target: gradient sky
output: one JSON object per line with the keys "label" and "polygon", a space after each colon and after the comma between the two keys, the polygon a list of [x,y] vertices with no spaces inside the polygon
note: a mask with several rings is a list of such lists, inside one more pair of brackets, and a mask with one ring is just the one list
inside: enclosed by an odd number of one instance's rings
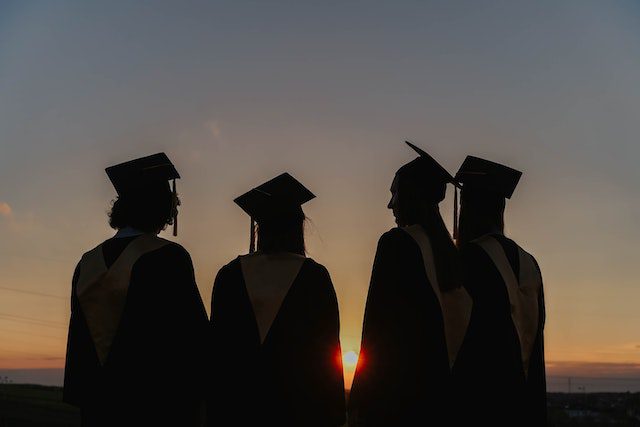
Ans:
{"label": "gradient sky", "polygon": [[[0,4],[0,287],[53,295],[59,298],[0,290],[0,368],[62,367],[72,271],[81,254],[112,234],[105,215],[115,194],[103,171],[107,165],[166,150],[183,177],[178,186],[183,203],[178,241],[191,252],[201,293],[208,307],[216,270],[247,249],[249,220],[231,199],[282,171],[289,171],[319,196],[304,207],[312,221],[308,233],[309,255],[329,268],[340,300],[343,350],[357,350],[370,271],[378,236],[393,226],[392,214],[386,209],[392,177],[399,166],[415,157],[402,142],[406,138],[418,143],[454,172],[467,153],[488,158],[524,171],[522,181],[507,208],[507,233],[537,257],[544,273],[547,308],[546,349],[550,372],[615,373],[640,377],[640,325],[637,240],[640,236],[640,170],[637,166],[640,150],[640,8],[636,1],[441,1],[325,1],[109,2],[1,0]],[[441,208],[450,225],[450,196]]]}

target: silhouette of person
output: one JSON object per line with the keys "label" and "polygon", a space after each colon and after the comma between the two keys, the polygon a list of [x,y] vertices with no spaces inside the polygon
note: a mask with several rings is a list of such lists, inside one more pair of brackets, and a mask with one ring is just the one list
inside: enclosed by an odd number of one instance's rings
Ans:
{"label": "silhouette of person", "polygon": [[[75,270],[72,283],[71,313],[65,371],[63,400],[81,409],[82,426],[91,426],[194,425],[203,407],[203,388],[198,379],[202,373],[209,327],[206,312],[195,281],[192,263],[188,252],[178,244],[156,237],[160,231],[176,220],[178,200],[175,185],[179,174],[164,152],[106,168],[106,172],[118,194],[110,213],[110,226],[118,230],[114,236],[83,255]],[[170,190],[169,181],[174,179],[174,190]]]}
{"label": "silhouette of person", "polygon": [[455,374],[460,386],[461,398],[473,423],[477,425],[516,426],[546,426],[546,395],[543,332],[545,313],[541,274],[535,259],[515,242],[504,235],[504,214],[506,199],[511,197],[521,176],[521,172],[487,160],[468,156],[455,177],[462,185],[459,237],[458,241],[463,269],[463,283],[473,300],[472,317],[465,348]]}
{"label": "silhouette of person", "polygon": [[284,173],[236,198],[235,202],[252,218],[252,236],[257,221],[257,251],[238,257],[218,271],[213,288],[211,321],[216,352],[213,362],[209,419],[210,425],[259,426],[340,426],[345,422],[346,414],[339,334],[339,317],[337,300],[330,276],[326,268],[305,255],[304,230],[305,217],[301,205],[316,197],[288,173]]}
{"label": "silhouette of person", "polygon": [[453,177],[426,152],[408,143],[421,156],[398,169],[391,187],[392,196],[387,208],[392,209],[398,226],[383,234],[378,243],[365,310],[361,349],[349,401],[349,426],[447,425],[443,420],[449,416],[452,383],[451,370],[463,341],[471,311],[471,299],[461,286],[456,265],[457,250],[440,214],[438,204],[445,198],[446,184],[455,182]]}

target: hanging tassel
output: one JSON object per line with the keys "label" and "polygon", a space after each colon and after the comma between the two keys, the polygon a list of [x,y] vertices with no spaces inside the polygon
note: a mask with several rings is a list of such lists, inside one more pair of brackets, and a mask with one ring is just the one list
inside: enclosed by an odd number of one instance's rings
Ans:
{"label": "hanging tassel", "polygon": [[175,178],[174,180],[173,178],[172,188],[175,204],[176,202],[175,213],[173,219],[173,237],[177,236],[178,232],[178,213],[177,206],[179,205],[177,197],[176,182]]}
{"label": "hanging tassel", "polygon": [[454,206],[453,210],[454,214],[453,223],[453,237],[456,242],[457,242],[459,233],[458,214],[458,187],[454,185]]}
{"label": "hanging tassel", "polygon": [[251,218],[250,238],[250,244],[249,253],[251,254],[255,252],[255,243],[256,245],[255,238],[255,222],[253,218]]}

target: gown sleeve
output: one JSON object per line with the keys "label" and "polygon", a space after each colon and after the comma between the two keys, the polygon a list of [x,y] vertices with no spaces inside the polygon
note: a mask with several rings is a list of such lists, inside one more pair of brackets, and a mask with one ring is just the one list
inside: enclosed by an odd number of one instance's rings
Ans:
{"label": "gown sleeve", "polygon": [[541,284],[539,299],[539,327],[530,362],[527,386],[528,401],[531,402],[532,425],[541,426],[547,425],[547,402],[546,379],[544,349],[544,328],[546,317],[543,286]]}
{"label": "gown sleeve", "polygon": [[[171,404],[171,414],[179,414],[181,426],[200,425],[204,412],[205,393],[210,345],[208,338],[209,327],[208,318],[196,281],[192,261],[188,252],[178,244],[172,243],[165,247],[142,257],[135,265],[132,274],[132,282],[141,292],[133,293],[137,291],[132,286],[128,298],[140,308],[145,302],[149,305],[157,304],[157,308],[143,311],[142,307],[135,316],[144,316],[146,319],[137,319],[142,324],[148,325],[154,329],[148,332],[150,339],[149,344],[160,351],[149,365],[166,364],[169,375],[165,382],[172,391],[157,398],[157,405]],[[156,376],[163,373],[151,371],[147,374]],[[171,374],[172,367],[176,367],[177,371]],[[148,379],[156,384],[156,379]],[[155,356],[150,352],[149,357]]]}
{"label": "gown sleeve", "polygon": [[402,327],[410,324],[403,309],[405,305],[398,287],[405,279],[403,275],[406,269],[401,268],[401,259],[397,237],[389,232],[380,238],[375,256],[366,304],[360,353],[349,400],[349,417],[350,425],[358,426],[382,425],[392,417],[390,413],[393,409],[393,379],[403,376],[403,359],[402,350],[406,345],[408,338]]}
{"label": "gown sleeve", "polygon": [[[212,292],[211,305],[209,340],[215,344],[221,342],[229,342],[229,338],[233,338],[234,328],[229,319],[237,307],[232,307],[234,300],[233,295],[227,293],[233,287],[228,283],[231,279],[229,272],[229,266],[225,266],[219,270],[215,278]],[[224,357],[231,357],[225,352],[215,351],[212,355],[212,360],[215,360],[214,364],[220,363],[224,363]],[[222,372],[225,372],[223,367]]]}
{"label": "gown sleeve", "polygon": [[81,340],[88,335],[87,327],[82,316],[77,298],[75,295],[75,290],[80,272],[80,263],[75,268],[71,285],[71,298],[70,300],[71,312],[68,335],[64,375],[63,401],[74,406],[80,406],[82,393],[82,366],[84,358],[79,352],[81,348],[86,348],[86,345],[79,345]]}
{"label": "gown sleeve", "polygon": [[209,337],[212,349],[208,370],[209,379],[207,389],[207,425],[212,427],[224,424],[226,420],[231,418],[236,410],[241,410],[243,391],[241,380],[233,376],[238,376],[233,367],[238,360],[234,360],[234,353],[238,357],[237,333],[236,329],[237,325],[233,325],[234,311],[238,310],[232,291],[234,281],[228,265],[220,269],[215,278],[212,292]]}
{"label": "gown sleeve", "polygon": [[187,372],[182,376],[188,383],[187,385],[193,387],[193,392],[201,396],[205,385],[199,378],[203,378],[202,373],[208,361],[210,352],[208,336],[209,332],[209,325],[208,318],[196,281],[192,261],[187,251],[176,245],[175,261],[171,267],[171,273],[174,277],[175,291],[171,296],[177,309],[172,315],[172,323],[175,328],[175,336],[179,341],[175,347],[182,357],[184,364],[179,366]]}
{"label": "gown sleeve", "polygon": [[[342,357],[339,335],[340,330],[338,304],[337,299],[329,273],[323,266],[319,266],[319,273],[318,290],[313,307],[315,312],[312,318],[316,319],[314,328],[315,333],[307,349],[310,362],[306,368],[313,395],[308,396],[310,402],[314,402],[318,405],[317,409],[308,412],[314,415],[315,420],[311,419],[307,421],[306,425],[315,425],[330,426],[341,426],[346,419]],[[324,422],[319,420],[324,418]]]}

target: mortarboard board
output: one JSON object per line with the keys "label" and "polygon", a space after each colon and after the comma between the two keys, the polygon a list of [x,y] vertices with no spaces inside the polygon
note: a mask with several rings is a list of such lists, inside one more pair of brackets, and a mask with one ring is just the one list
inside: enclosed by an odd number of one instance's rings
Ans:
{"label": "mortarboard board", "polygon": [[456,184],[453,176],[430,155],[420,148],[408,141],[405,141],[406,144],[419,154],[420,157],[404,165],[398,172],[402,174],[426,181],[435,181],[439,183],[451,183]]}
{"label": "mortarboard board", "polygon": [[239,206],[252,218],[259,219],[287,211],[302,205],[316,196],[288,173],[283,173],[233,200]]}
{"label": "mortarboard board", "polygon": [[274,217],[280,214],[288,212],[297,208],[316,197],[313,193],[288,173],[284,173],[239,196],[233,201],[251,217],[251,239],[250,252],[254,251],[254,221],[259,221],[265,218]]}
{"label": "mortarboard board", "polygon": [[[159,186],[168,185],[168,180],[173,180],[173,193],[177,197],[175,180],[181,177],[175,167],[165,153],[158,153],[152,155],[136,159],[105,168],[105,170],[116,191],[119,196],[130,194],[139,194],[144,191]],[[173,235],[177,236],[177,212],[174,221],[174,226]]]}
{"label": "mortarboard board", "polygon": [[143,190],[148,187],[158,183],[162,184],[170,180],[180,178],[178,172],[165,153],[158,153],[153,155],[136,159],[105,168],[105,170],[116,191],[119,195],[138,190]]}
{"label": "mortarboard board", "polygon": [[467,188],[478,188],[494,192],[505,198],[511,198],[522,174],[521,172],[506,166],[484,159],[472,156],[467,156],[456,175],[456,180],[461,183]]}

